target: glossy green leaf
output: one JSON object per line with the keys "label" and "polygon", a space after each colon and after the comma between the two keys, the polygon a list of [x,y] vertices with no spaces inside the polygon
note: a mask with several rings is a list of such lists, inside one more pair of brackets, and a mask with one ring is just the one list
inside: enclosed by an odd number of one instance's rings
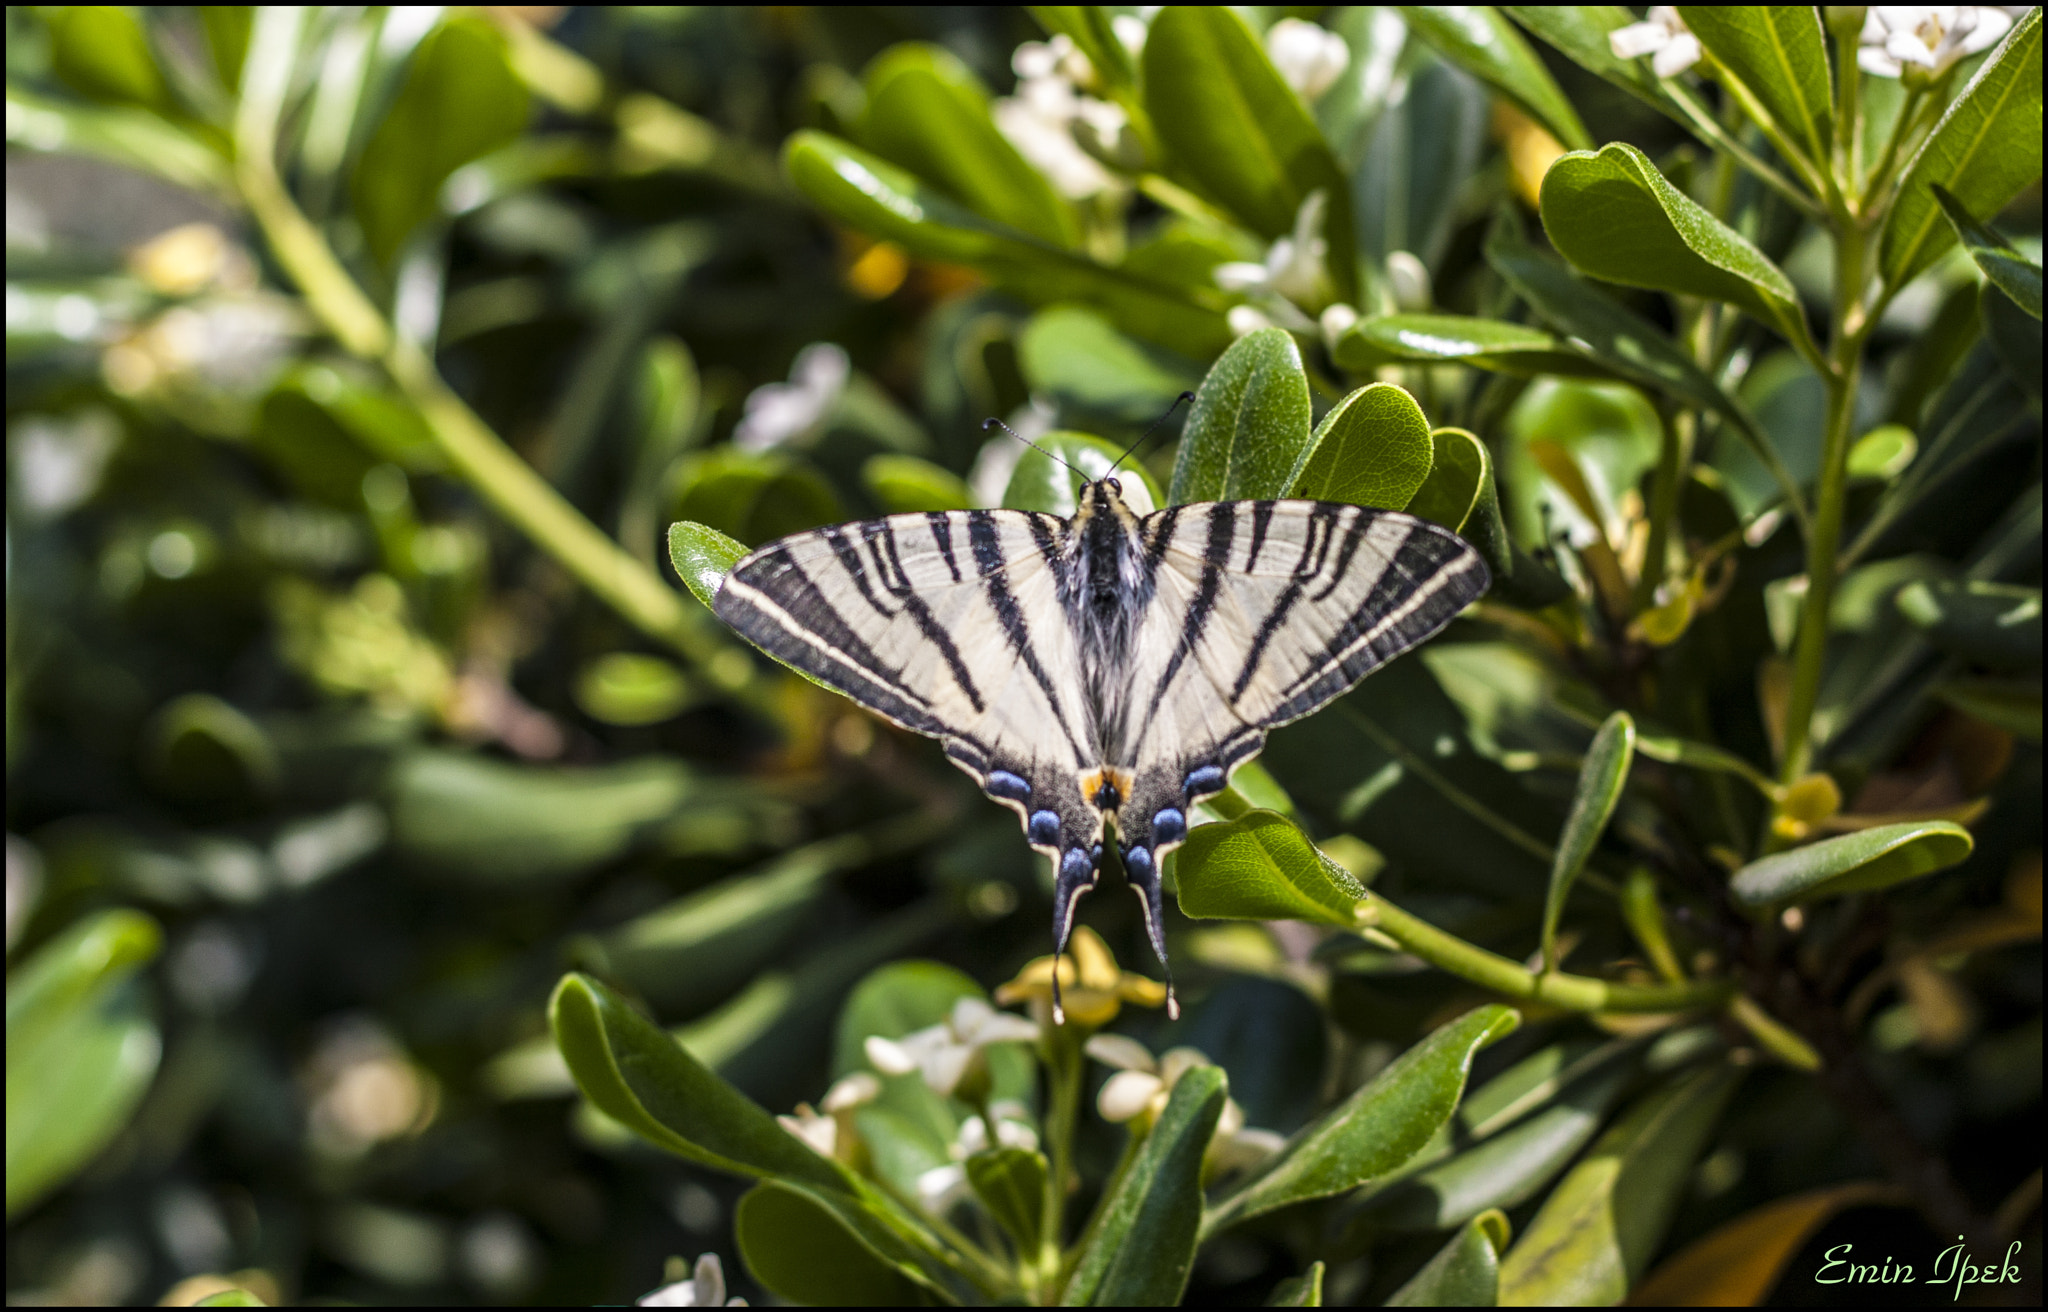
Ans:
{"label": "glossy green leaf", "polygon": [[260,1298],[246,1289],[232,1288],[204,1297],[191,1305],[197,1307],[265,1307],[269,1306]]}
{"label": "glossy green leaf", "polygon": [[1077,510],[1081,484],[1111,475],[1113,467],[1127,505],[1141,516],[1165,504],[1164,495],[1144,468],[1132,460],[1116,465],[1125,448],[1091,434],[1058,430],[1035,439],[1033,448],[1025,451],[1013,471],[1002,501],[1006,508],[1044,511],[1067,518]]}
{"label": "glossy green leaf", "polygon": [[1312,1263],[1302,1275],[1284,1280],[1276,1287],[1266,1301],[1264,1306],[1322,1306],[1325,1264],[1319,1260]]}
{"label": "glossy green leaf", "polygon": [[698,1163],[739,1174],[778,1179],[846,1193],[852,1187],[844,1170],[788,1132],[768,1113],[696,1059],[600,981],[573,972],[560,981],[549,1003],[550,1026],[577,1085],[598,1109],[652,1143]]}
{"label": "glossy green leaf", "polygon": [[1199,382],[1199,373],[1189,363],[1120,333],[1097,312],[1077,306],[1054,306],[1033,316],[1017,340],[1018,363],[1033,392],[1059,403],[1064,413],[1102,418],[1142,428],[1160,419],[1181,395]]}
{"label": "glossy green leaf", "polygon": [[669,550],[672,567],[691,592],[707,609],[712,607],[726,575],[750,551],[747,546],[706,525],[683,521],[672,524],[669,531]]}
{"label": "glossy green leaf", "polygon": [[1408,46],[1408,56],[1419,64],[1409,73],[1389,76],[1396,84],[1360,150],[1361,160],[1351,171],[1352,209],[1357,218],[1360,261],[1379,268],[1398,250],[1418,258],[1426,270],[1439,270],[1462,205],[1478,182],[1478,172],[1488,139],[1492,97],[1483,84],[1453,64],[1422,56],[1419,42]]}
{"label": "glossy green leaf", "polygon": [[1657,327],[1575,276],[1568,268],[1497,228],[1486,243],[1487,260],[1533,308],[1597,364],[1646,388],[1657,390],[1682,403],[1719,414],[1765,468],[1794,505],[1801,505],[1800,486],[1753,417]]}
{"label": "glossy green leaf", "polygon": [[1348,394],[1324,416],[1298,460],[1287,485],[1288,495],[1393,510],[1404,509],[1430,474],[1434,447],[1427,420],[1413,397],[1395,384],[1374,383]]}
{"label": "glossy green leaf", "polygon": [[1568,149],[1590,149],[1595,143],[1571,104],[1534,51],[1495,6],[1401,6],[1400,11],[1412,30],[1441,54],[1461,66],[1516,103]]}
{"label": "glossy green leaf", "polygon": [[861,480],[885,510],[891,513],[939,511],[970,508],[973,504],[970,490],[964,480],[944,467],[914,456],[886,453],[871,458],[862,465]]}
{"label": "glossy green leaf", "polygon": [[1269,810],[1254,810],[1231,821],[1197,827],[1174,857],[1179,902],[1183,913],[1198,919],[1294,920],[1345,928],[1355,925],[1356,907],[1365,890],[1349,872],[1323,855],[1289,819]]}
{"label": "glossy green leaf", "polygon": [[1405,507],[1409,513],[1460,533],[1492,489],[1491,457],[1484,444],[1465,429],[1441,428],[1432,432],[1433,458],[1430,474]]}
{"label": "glossy green leaf", "polygon": [[[1405,1230],[1438,1230],[1463,1223],[1489,1208],[1513,1208],[1535,1196],[1593,1138],[1636,1075],[1634,1062],[1614,1061],[1551,1092],[1552,1100],[1517,1122],[1421,1170],[1373,1197],[1360,1209],[1358,1221],[1370,1229]],[[1464,1121],[1468,1108],[1461,1108],[1459,1119]]]}
{"label": "glossy green leaf", "polygon": [[1960,200],[1943,185],[1932,184],[1931,191],[1967,252],[1989,281],[2035,319],[2042,319],[2042,274],[2040,265],[2028,259],[1986,223],[1974,218]]}
{"label": "glossy green leaf", "polygon": [[1753,119],[1773,125],[1784,140],[1804,153],[1808,162],[1826,168],[1831,151],[1832,95],[1828,53],[1819,13],[1811,6],[1679,6],[1679,15],[1715,63],[1715,75],[1732,91]]}
{"label": "glossy green leaf", "polygon": [[1473,1218],[1429,1262],[1387,1299],[1386,1307],[1492,1306],[1497,1305],[1500,1257],[1509,1244],[1510,1227],[1505,1214],[1493,1209]]}
{"label": "glossy green leaf", "polygon": [[119,908],[87,916],[43,944],[9,975],[7,986],[6,1211],[10,1220],[88,1165],[128,1122],[155,1075],[161,1048],[159,1033],[132,979],[160,950],[162,935],[156,921],[139,912]]}
{"label": "glossy green leaf", "polygon": [[1618,801],[1632,762],[1636,735],[1634,722],[1626,712],[1616,711],[1606,719],[1588,748],[1582,764],[1575,795],[1555,852],[1545,902],[1540,936],[1545,970],[1557,969],[1556,930],[1569,892],[1597,845]]}
{"label": "glossy green leaf", "polygon": [[2042,174],[2042,55],[2041,10],[2036,6],[2024,13],[1950,106],[1905,171],[1880,246],[1879,268],[1888,289],[1901,287],[1953,244],[1956,234],[1943,215],[1932,188],[1937,184],[1946,187],[1969,215],[1982,220],[1995,214]]}
{"label": "glossy green leaf", "polygon": [[1259,40],[1240,15],[1223,7],[1165,7],[1152,21],[1141,57],[1144,103],[1175,173],[1267,240],[1290,234],[1305,200],[1318,190],[1326,195],[1324,237],[1328,244],[1327,266],[1337,300],[1355,299],[1350,200],[1343,173],[1306,108],[1272,65]]}
{"label": "glossy green leaf", "polygon": [[132,6],[65,5],[47,9],[50,71],[74,90],[98,100],[140,106],[162,113],[171,112],[175,106],[140,17]]}
{"label": "glossy green leaf", "polygon": [[366,143],[353,175],[356,211],[372,255],[388,267],[408,235],[438,209],[440,187],[456,169],[518,138],[530,115],[530,97],[525,84],[510,67],[504,37],[483,17],[459,16],[443,23],[419,43],[412,55],[405,78],[384,117]]}
{"label": "glossy green leaf", "polygon": [[906,42],[888,48],[868,69],[865,79],[869,99],[863,138],[876,153],[942,188],[975,212],[1054,246],[1073,247],[1080,231],[1072,209],[996,127],[990,113],[988,91],[956,56],[936,45]]}
{"label": "glossy green leaf", "polygon": [[1477,1051],[1515,1028],[1520,1019],[1514,1009],[1490,1003],[1466,1013],[1416,1044],[1333,1110],[1294,1137],[1269,1166],[1216,1203],[1204,1220],[1205,1234],[1289,1204],[1342,1192],[1395,1170],[1424,1147],[1454,1112]]}
{"label": "glossy green leaf", "polygon": [[923,1302],[921,1286],[887,1261],[844,1224],[838,1211],[820,1201],[811,1191],[764,1180],[740,1199],[733,1217],[733,1235],[750,1274],[770,1292],[793,1303],[820,1306],[907,1306]]}
{"label": "glossy green leaf", "polygon": [[393,840],[400,853],[427,868],[492,882],[538,880],[576,874],[625,853],[651,825],[674,814],[696,787],[687,769],[673,758],[651,757],[600,767],[544,767],[512,764],[469,753],[422,749],[407,755],[395,768],[388,786]]}
{"label": "glossy green leaf", "polygon": [[1192,1268],[1202,1216],[1201,1174],[1203,1159],[1227,1098],[1227,1080],[1220,1066],[1199,1066],[1184,1073],[1175,1083],[1167,1103],[1129,1165],[1100,1204],[1090,1234],[1079,1250],[1061,1301],[1068,1306],[1172,1306],[1179,1302]]}
{"label": "glossy green leaf", "polygon": [[1911,463],[1918,450],[1917,439],[1911,430],[1899,424],[1885,424],[1864,434],[1853,443],[1848,455],[1847,470],[1852,479],[1888,480],[1895,477]]}
{"label": "glossy green leaf", "polygon": [[1309,444],[1312,415],[1307,378],[1295,340],[1282,329],[1267,327],[1239,339],[1213,365],[1200,386],[1185,425],[1168,494],[1169,504],[1285,496],[1290,488],[1300,456]]}
{"label": "glossy green leaf", "polygon": [[1719,1063],[1680,1077],[1637,1100],[1555,1188],[1500,1263],[1499,1292],[1500,1305],[1600,1306],[1617,1304],[1647,1272],[1700,1153],[1741,1075],[1739,1069]]}
{"label": "glossy green leaf", "polygon": [[1554,245],[1576,268],[1603,281],[1699,296],[1734,304],[1774,327],[1796,345],[1810,341],[1796,292],[1786,275],[1751,243],[1669,183],[1642,152],[1624,143],[1612,143],[1595,152],[1574,152],[1561,157],[1543,178],[1541,211],[1544,227]]}
{"label": "glossy green leaf", "polygon": [[1332,357],[1339,366],[1358,374],[1392,362],[1459,363],[1517,376],[1552,375],[1607,377],[1610,372],[1573,350],[1567,343],[1539,328],[1511,322],[1453,315],[1397,314],[1366,319],[1345,332],[1333,347]]}
{"label": "glossy green leaf", "polygon": [[1898,610],[1936,646],[1979,664],[2007,670],[2040,666],[2042,655],[2042,606],[2040,589],[1976,581],[1921,580],[1900,589],[1893,599]]}
{"label": "glossy green leaf", "polygon": [[1095,307],[1124,332],[1194,358],[1208,358],[1232,340],[1225,315],[1228,300],[1214,287],[1191,289],[1136,272],[1105,267],[1076,254],[1037,243],[1004,225],[994,224],[897,166],[827,134],[807,130],[794,133],[783,146],[783,167],[798,190],[831,217],[879,239],[894,242],[916,257],[975,266],[1001,287],[1036,305],[1073,301]]}
{"label": "glossy green leaf", "polygon": [[1743,905],[1753,907],[1802,902],[1854,892],[1880,889],[1957,865],[1970,854],[1974,843],[1968,831],[1948,821],[1891,824],[1841,835],[1758,859],[1736,872],[1730,883],[1731,894]]}
{"label": "glossy green leaf", "polygon": [[1024,1148],[1002,1147],[971,1155],[964,1164],[969,1185],[987,1211],[1013,1240],[1019,1253],[1035,1254],[1039,1247],[1049,1167],[1044,1154]]}

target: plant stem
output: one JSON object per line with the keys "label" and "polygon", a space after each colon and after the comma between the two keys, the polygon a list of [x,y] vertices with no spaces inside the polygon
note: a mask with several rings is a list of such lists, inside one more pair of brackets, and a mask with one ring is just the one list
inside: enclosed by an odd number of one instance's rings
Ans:
{"label": "plant stem", "polygon": [[440,378],[431,360],[417,346],[397,340],[386,320],[335,256],[330,245],[291,200],[252,127],[256,148],[240,150],[236,168],[237,185],[282,268],[298,287],[314,314],[349,353],[380,364],[425,420],[439,449],[456,471],[503,516],[642,632],[701,665],[714,681],[737,693],[752,681],[750,662],[715,659],[733,647],[703,625],[684,604],[679,592],[601,532],[499,438]]}
{"label": "plant stem", "polygon": [[1676,81],[1666,80],[1663,85],[1670,98],[1696,133],[1710,145],[1736,159],[1755,176],[1809,217],[1819,217],[1822,211],[1813,198],[1725,131],[1708,110]]}
{"label": "plant stem", "polygon": [[1067,1027],[1047,1027],[1045,1048],[1050,1104],[1046,1121],[1046,1138],[1051,1157],[1038,1262],[1038,1279],[1042,1301],[1056,1301],[1060,1290],[1065,1203],[1073,1182],[1073,1140],[1077,1125],[1083,1067],[1080,1047]]}
{"label": "plant stem", "polygon": [[1691,413],[1681,413],[1667,405],[1657,405],[1662,441],[1652,484],[1648,515],[1648,536],[1642,565],[1636,582],[1633,609],[1638,614],[1654,606],[1656,592],[1665,577],[1672,529],[1676,521],[1681,490],[1690,463],[1694,422]]}
{"label": "plant stem", "polygon": [[1725,979],[1647,985],[1633,985],[1559,972],[1542,973],[1460,939],[1397,907],[1377,893],[1370,893],[1357,904],[1356,923],[1359,928],[1377,928],[1416,956],[1451,973],[1512,998],[1544,1002],[1566,1010],[1588,1012],[1666,1013],[1714,1008],[1723,1004],[1733,992],[1733,984]]}

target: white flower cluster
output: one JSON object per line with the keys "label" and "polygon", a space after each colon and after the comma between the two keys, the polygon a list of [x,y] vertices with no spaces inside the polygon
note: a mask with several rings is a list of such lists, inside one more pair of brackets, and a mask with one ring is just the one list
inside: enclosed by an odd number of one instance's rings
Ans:
{"label": "white flower cluster", "polygon": [[[1120,180],[1105,165],[1134,170],[1143,163],[1142,151],[1122,107],[1085,93],[1098,85],[1096,71],[1086,56],[1064,35],[1054,35],[1047,43],[1025,42],[1013,53],[1012,66],[1020,81],[1015,95],[998,99],[991,108],[998,129],[1061,195],[1078,201],[1122,187]],[[1117,19],[1118,38],[1143,44],[1143,22],[1127,15]]]}
{"label": "white flower cluster", "polygon": [[727,1299],[721,1262],[716,1254],[704,1254],[697,1260],[691,1277],[657,1289],[637,1301],[637,1306],[714,1307],[748,1307],[745,1299],[737,1297]]}
{"label": "white flower cluster", "polygon": [[918,1071],[928,1086],[943,1097],[952,1095],[989,1045],[1006,1042],[1036,1042],[1039,1027],[1024,1018],[996,1010],[981,999],[969,996],[958,999],[946,1021],[894,1040],[872,1035],[865,1040],[865,1054],[876,1069],[893,1076]]}
{"label": "white flower cluster", "polygon": [[817,342],[803,348],[792,363],[789,382],[767,384],[757,388],[745,399],[743,416],[734,429],[733,444],[744,451],[760,452],[783,446],[814,434],[836,408],[851,376],[850,358],[843,348],[831,342]]}
{"label": "white flower cluster", "polygon": [[[1205,1054],[1191,1047],[1174,1047],[1156,1059],[1142,1044],[1125,1036],[1105,1033],[1091,1037],[1084,1048],[1088,1055],[1119,1070],[1104,1085],[1098,1096],[1097,1109],[1105,1120],[1118,1123],[1157,1117],[1164,1109],[1174,1086],[1188,1071],[1212,1064]],[[1232,1099],[1226,1101],[1208,1152],[1210,1168],[1222,1172],[1253,1167],[1263,1162],[1284,1147],[1285,1139],[1272,1131],[1246,1127],[1244,1110]]]}
{"label": "white flower cluster", "polygon": [[[1989,48],[2002,38],[2026,7],[1976,6],[1869,6],[1859,38],[1858,63],[1866,72],[1894,79],[1915,74],[1933,76],[1946,72],[1956,61]],[[1652,56],[1652,71],[1660,78],[1676,77],[1702,58],[1702,47],[1672,6],[1656,6],[1639,22],[1620,27],[1609,34],[1610,50],[1620,60]]]}

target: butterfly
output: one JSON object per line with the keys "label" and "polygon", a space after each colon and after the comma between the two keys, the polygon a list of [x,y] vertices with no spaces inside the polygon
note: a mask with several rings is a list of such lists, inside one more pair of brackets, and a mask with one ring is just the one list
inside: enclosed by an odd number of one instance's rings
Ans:
{"label": "butterfly", "polygon": [[1233,770],[1260,752],[1268,730],[1311,713],[1442,628],[1490,585],[1482,558],[1456,534],[1408,514],[1304,499],[1180,504],[1151,514],[1133,511],[1113,474],[1081,485],[1074,515],[987,509],[901,514],[794,534],[762,546],[735,564],[714,601],[717,615],[755,645],[904,728],[939,739],[948,758],[1021,819],[1028,844],[1053,860],[1055,955],[1065,952],[1079,897],[1097,884],[1107,841],[1115,842],[1155,952],[1166,967],[1160,876],[1162,858],[1186,840],[1195,803],[1224,791]]}

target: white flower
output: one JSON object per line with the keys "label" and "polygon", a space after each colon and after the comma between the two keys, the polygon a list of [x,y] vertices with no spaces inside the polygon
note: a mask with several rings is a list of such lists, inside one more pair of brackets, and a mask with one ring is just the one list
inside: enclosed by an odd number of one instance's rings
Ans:
{"label": "white flower", "polygon": [[1342,37],[1313,23],[1293,18],[1283,18],[1268,28],[1265,37],[1266,49],[1276,69],[1304,101],[1313,103],[1331,87],[1349,64],[1350,52]]}
{"label": "white flower", "polygon": [[851,1117],[858,1107],[875,1100],[881,1092],[880,1082],[868,1072],[856,1072],[836,1081],[821,1101],[821,1109],[815,1109],[806,1103],[799,1103],[793,1115],[778,1115],[777,1120],[787,1130],[824,1157],[838,1157],[841,1148],[852,1149]]}
{"label": "white flower", "polygon": [[[1120,1069],[1105,1083],[1098,1096],[1098,1110],[1105,1120],[1117,1123],[1156,1119],[1166,1106],[1174,1085],[1187,1071],[1212,1064],[1200,1050],[1185,1046],[1171,1049],[1155,1061],[1142,1044],[1119,1034],[1097,1034],[1088,1040],[1083,1051],[1097,1060]],[[1207,1173],[1222,1173],[1256,1166],[1284,1147],[1285,1139],[1272,1131],[1246,1127],[1243,1109],[1232,1099],[1227,1098],[1205,1157]]]}
{"label": "white flower", "polygon": [[1299,311],[1304,307],[1318,310],[1330,299],[1330,282],[1326,272],[1328,244],[1323,234],[1329,196],[1320,188],[1302,201],[1291,235],[1275,239],[1262,263],[1230,262],[1216,266],[1211,276],[1224,291],[1242,292],[1254,298],[1267,319],[1276,320],[1293,331],[1310,330],[1314,325]]}
{"label": "white flower", "polygon": [[1084,55],[1065,36],[1055,36],[1049,43],[1025,43],[1013,54],[1013,67],[1020,80],[1015,95],[998,99],[991,108],[997,127],[1026,160],[1049,180],[1057,192],[1071,199],[1084,199],[1121,185],[1081,142],[1104,146],[1104,157],[1119,160],[1137,147],[1119,108],[1082,96],[1076,85],[1092,85],[1096,74]]}
{"label": "white flower", "polygon": [[707,1253],[697,1259],[692,1277],[655,1290],[637,1301],[638,1306],[712,1307],[748,1307],[746,1300],[736,1297],[728,1300],[725,1296],[725,1284],[719,1259],[716,1254]]}
{"label": "white flower", "polygon": [[974,1065],[981,1060],[981,1050],[990,1044],[1004,1042],[1034,1042],[1038,1037],[1038,1027],[1023,1018],[999,1011],[977,997],[958,998],[947,1021],[894,1040],[870,1035],[864,1045],[868,1060],[882,1073],[895,1075],[917,1070],[931,1090],[950,1097]]}
{"label": "white flower", "polygon": [[1929,77],[1941,74],[1962,58],[1995,45],[2012,26],[2014,16],[2025,9],[1990,6],[1870,6],[1860,36],[1858,63],[1864,70],[1878,76],[1902,77],[1909,68],[1922,69]]}
{"label": "white flower", "polygon": [[746,451],[766,451],[811,434],[832,414],[852,374],[849,357],[843,347],[822,341],[805,347],[792,362],[790,382],[762,385],[746,398],[744,414],[734,431],[733,444]]}
{"label": "white flower", "polygon": [[1653,54],[1652,68],[1657,77],[1665,78],[1673,77],[1689,68],[1701,58],[1701,47],[1672,6],[1651,7],[1645,20],[1616,29],[1609,34],[1610,49],[1615,58],[1627,60]]}

